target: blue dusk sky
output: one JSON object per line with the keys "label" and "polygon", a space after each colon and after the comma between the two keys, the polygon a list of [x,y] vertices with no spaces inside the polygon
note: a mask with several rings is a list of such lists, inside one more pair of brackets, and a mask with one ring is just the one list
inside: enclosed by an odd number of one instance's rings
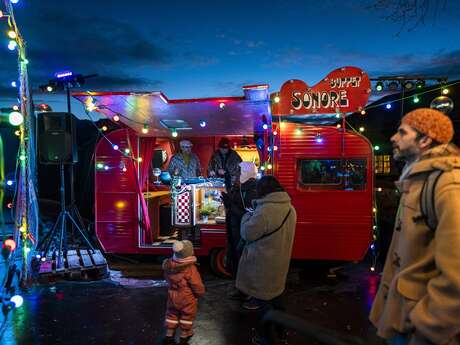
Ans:
{"label": "blue dusk sky", "polygon": [[[241,96],[243,85],[269,83],[271,92],[278,90],[285,81],[292,78],[301,79],[313,86],[329,72],[339,67],[350,65],[360,67],[372,77],[400,74],[418,74],[447,76],[451,80],[460,78],[460,2],[455,0],[432,1],[424,22],[414,28],[412,22],[405,28],[401,22],[389,19],[394,9],[391,5],[379,10],[371,7],[377,0],[327,0],[317,1],[301,0],[229,1],[81,0],[77,1],[49,0],[22,0],[14,6],[16,19],[27,43],[31,83],[34,90],[53,76],[56,71],[69,70],[84,74],[98,73],[100,77],[89,80],[81,90],[120,91],[162,91],[169,99],[227,96]],[[0,49],[0,107],[15,103],[15,91],[8,84],[17,78],[16,55],[7,49],[7,38],[5,34],[2,42],[5,49]],[[34,96],[36,102],[47,102],[56,110],[64,110],[65,100],[63,95],[46,95],[36,92]],[[8,23],[0,19],[0,26],[5,33]],[[82,107],[75,104],[75,113],[83,114]]]}

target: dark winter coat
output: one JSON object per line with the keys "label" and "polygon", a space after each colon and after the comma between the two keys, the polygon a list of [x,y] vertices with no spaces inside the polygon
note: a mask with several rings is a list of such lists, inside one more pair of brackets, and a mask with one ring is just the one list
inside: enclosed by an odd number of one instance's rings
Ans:
{"label": "dark winter coat", "polygon": [[[291,200],[287,192],[273,192],[260,199],[254,200],[254,212],[248,212],[243,215],[241,226],[241,236],[246,242],[239,264],[236,282],[237,289],[250,296],[264,300],[270,300],[281,295],[284,291],[290,262],[297,218],[295,209],[291,204]],[[278,228],[282,224],[281,229],[269,236],[263,237]]]}
{"label": "dark winter coat", "polygon": [[235,184],[228,194],[223,194],[224,204],[226,209],[227,227],[227,260],[229,263],[226,268],[230,268],[233,274],[236,274],[242,248],[239,248],[240,238],[241,221],[243,216],[246,212],[245,208],[252,208],[252,203],[256,196],[256,179],[250,179],[241,185]]}
{"label": "dark winter coat", "polygon": [[[240,170],[239,164],[242,160],[238,153],[231,149],[229,149],[228,153],[224,156],[219,150],[215,151],[211,158],[209,162],[207,171],[209,177],[211,171],[214,171],[217,177],[226,178],[226,182],[227,186],[233,185],[239,180]],[[218,176],[218,170],[221,169],[225,171],[227,176]]]}

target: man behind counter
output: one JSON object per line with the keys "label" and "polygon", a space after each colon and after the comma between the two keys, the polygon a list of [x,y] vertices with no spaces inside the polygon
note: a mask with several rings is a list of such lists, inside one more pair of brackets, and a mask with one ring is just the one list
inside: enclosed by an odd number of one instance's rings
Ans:
{"label": "man behind counter", "polygon": [[211,158],[208,165],[208,177],[216,177],[225,178],[225,183],[229,191],[233,184],[238,181],[240,173],[240,168],[239,164],[242,160],[238,153],[231,149],[229,139],[223,137],[218,144],[218,149],[214,153]]}
{"label": "man behind counter", "polygon": [[192,152],[192,148],[193,144],[188,140],[180,140],[180,147],[181,151],[173,156],[170,161],[168,168],[169,173],[173,176],[179,176],[184,179],[197,178],[195,177],[201,176],[201,168],[199,158]]}

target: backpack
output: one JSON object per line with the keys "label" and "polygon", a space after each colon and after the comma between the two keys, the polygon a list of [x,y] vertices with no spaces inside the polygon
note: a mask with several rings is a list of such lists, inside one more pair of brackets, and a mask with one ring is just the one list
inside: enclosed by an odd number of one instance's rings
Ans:
{"label": "backpack", "polygon": [[442,170],[435,170],[428,174],[424,182],[420,195],[420,206],[421,216],[426,224],[432,231],[436,230],[438,223],[435,206],[435,188],[438,181],[443,172]]}

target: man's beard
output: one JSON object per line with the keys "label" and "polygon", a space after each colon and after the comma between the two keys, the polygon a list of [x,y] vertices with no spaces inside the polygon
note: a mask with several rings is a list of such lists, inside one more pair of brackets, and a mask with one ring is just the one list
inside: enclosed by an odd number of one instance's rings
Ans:
{"label": "man's beard", "polygon": [[398,149],[397,147],[393,147],[393,159],[397,161],[405,161],[403,162],[411,161],[415,160],[418,156],[419,152],[416,148],[410,148],[403,150]]}

